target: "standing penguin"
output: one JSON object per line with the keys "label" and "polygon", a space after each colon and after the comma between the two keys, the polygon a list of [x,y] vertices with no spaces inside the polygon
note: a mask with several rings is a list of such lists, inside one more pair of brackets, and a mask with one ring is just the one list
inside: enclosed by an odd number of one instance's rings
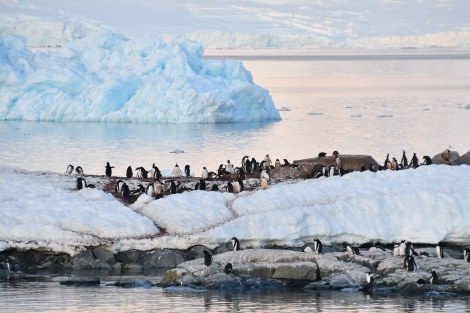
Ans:
{"label": "standing penguin", "polygon": [[264,159],[265,164],[265,168],[269,168],[271,166],[272,162],[269,156],[269,155],[268,153]]}
{"label": "standing penguin", "polygon": [[413,256],[411,254],[410,256],[406,256],[404,259],[404,268],[409,272],[413,272],[416,268],[417,270],[417,266],[416,264]]}
{"label": "standing penguin", "polygon": [[397,170],[399,169],[397,160],[394,156],[392,159],[391,169],[393,170]]}
{"label": "standing penguin", "polygon": [[79,175],[83,175],[84,172],[81,166],[77,166],[75,169],[75,172]]}
{"label": "standing penguin", "polygon": [[406,156],[405,150],[403,150],[402,158],[400,164],[402,169],[404,169],[408,168],[408,160]]}
{"label": "standing penguin", "polygon": [[240,250],[240,244],[238,239],[236,238],[238,237],[232,237],[231,242],[232,240],[233,251],[237,251]]}
{"label": "standing penguin", "polygon": [[418,167],[419,165],[419,161],[417,156],[416,153],[414,153],[410,163],[410,166],[414,168],[414,169]]}
{"label": "standing penguin", "polygon": [[207,169],[204,165],[201,176],[203,180],[204,179],[208,179],[209,174]]}
{"label": "standing penguin", "polygon": [[226,170],[230,175],[234,173],[234,169],[232,164],[231,164],[230,160],[227,160],[226,169]]}
{"label": "standing penguin", "polygon": [[266,190],[268,186],[268,181],[264,176],[261,180],[261,186],[262,190]]}
{"label": "standing penguin", "polygon": [[351,246],[350,244],[346,244],[344,248],[345,252],[346,251],[351,255],[360,255],[359,249],[356,247]]}
{"label": "standing penguin", "polygon": [[470,262],[470,248],[466,247],[468,248],[465,248],[463,253],[464,257],[464,259],[466,262]]}
{"label": "standing penguin", "polygon": [[432,270],[432,275],[430,279],[430,283],[433,285],[437,285],[438,283],[438,276],[435,270]]}
{"label": "standing penguin", "polygon": [[185,173],[186,177],[190,177],[190,165],[185,165]]}
{"label": "standing penguin", "polygon": [[132,178],[133,174],[133,171],[131,166],[128,166],[127,170],[126,171],[126,177],[128,178]]}
{"label": "standing penguin", "polygon": [[280,160],[278,159],[276,159],[275,164],[274,166],[276,170],[279,170],[281,166]]}
{"label": "standing penguin", "polygon": [[182,172],[177,163],[176,164],[173,170],[172,174],[174,178],[178,178],[182,176],[181,175]]}
{"label": "standing penguin", "polygon": [[443,258],[444,256],[443,252],[443,248],[439,245],[437,245],[436,248],[436,257],[439,258]]}
{"label": "standing penguin", "polygon": [[204,255],[204,263],[206,266],[210,266],[212,262],[212,255],[209,251],[205,250],[203,251]]}
{"label": "standing penguin", "polygon": [[321,241],[317,238],[315,238],[314,241],[314,252],[318,254],[321,254],[322,252],[322,245]]}
{"label": "standing penguin", "polygon": [[111,177],[112,173],[112,168],[114,168],[114,166],[110,166],[110,165],[108,161],[105,167],[105,173],[107,177]]}
{"label": "standing penguin", "polygon": [[384,169],[386,170],[390,170],[392,167],[391,161],[389,159],[389,155],[388,153],[384,162]]}

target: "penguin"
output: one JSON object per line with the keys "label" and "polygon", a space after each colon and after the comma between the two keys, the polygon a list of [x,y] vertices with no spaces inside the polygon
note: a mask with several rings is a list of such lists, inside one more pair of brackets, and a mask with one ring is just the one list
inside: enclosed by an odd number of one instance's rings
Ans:
{"label": "penguin", "polygon": [[233,267],[231,263],[227,263],[224,269],[224,273],[227,274],[227,275],[232,273]]}
{"label": "penguin", "polygon": [[146,179],[148,176],[149,171],[145,170],[145,168],[143,167],[138,167],[135,169],[136,173],[136,177],[138,178],[142,178]]}
{"label": "penguin", "polygon": [[332,164],[329,168],[329,171],[328,176],[334,176],[336,175],[335,170],[335,168]]}
{"label": "penguin", "polygon": [[274,166],[276,170],[279,170],[281,166],[280,160],[278,159],[276,159],[275,164]]}
{"label": "penguin", "polygon": [[141,184],[139,184],[137,189],[134,189],[130,191],[130,194],[134,194],[133,195],[141,193],[145,193],[146,191],[145,187]]}
{"label": "penguin", "polygon": [[238,178],[238,182],[240,186],[240,191],[241,193],[244,189],[244,184],[242,179],[240,178]]}
{"label": "penguin", "polygon": [[232,240],[233,251],[239,251],[240,249],[240,244],[238,239],[236,238],[238,237],[232,237],[231,242]]}
{"label": "penguin", "polygon": [[232,184],[230,181],[227,183],[227,187],[226,188],[228,192],[233,193],[234,191],[234,189]]}
{"label": "penguin", "polygon": [[251,172],[255,172],[257,170],[258,166],[258,164],[255,158],[253,157],[251,160]]}
{"label": "penguin", "polygon": [[126,177],[128,178],[132,178],[133,174],[133,171],[131,166],[128,166],[127,170],[126,171]]}
{"label": "penguin", "polygon": [[269,154],[267,154],[264,159],[265,164],[266,168],[269,168],[271,166],[272,162],[269,156]]}
{"label": "penguin", "polygon": [[66,174],[68,175],[72,174],[74,170],[74,166],[70,164],[69,164],[66,170]]}
{"label": "penguin", "polygon": [[366,292],[371,292],[372,290],[372,288],[375,284],[374,277],[372,272],[367,272],[366,275],[366,284],[363,288],[363,291]]}
{"label": "penguin", "polygon": [[202,172],[201,176],[203,180],[204,179],[208,179],[209,175],[207,168],[204,166]]}
{"label": "penguin", "polygon": [[162,197],[162,185],[159,181],[155,181],[153,184],[154,190],[154,195],[157,199]]}
{"label": "penguin", "polygon": [[325,152],[321,152],[319,153],[318,154],[318,158],[321,158],[326,156],[326,153]]}
{"label": "penguin", "polygon": [[237,194],[241,192],[241,187],[239,182],[237,181],[235,181],[231,183],[233,188],[233,193]]}
{"label": "penguin", "polygon": [[122,191],[122,186],[124,183],[124,181],[120,180],[118,180],[115,187],[115,192],[117,193],[121,193]]}
{"label": "penguin", "polygon": [[436,257],[439,258],[443,258],[444,256],[443,252],[443,248],[439,245],[437,245],[436,248]]}
{"label": "penguin", "polygon": [[418,255],[414,250],[413,245],[410,241],[406,241],[405,246],[405,256],[411,256],[413,255],[418,256]]}
{"label": "penguin", "polygon": [[218,185],[217,184],[213,184],[211,188],[211,191],[219,191]]}
{"label": "penguin", "polygon": [[438,276],[435,270],[432,270],[432,274],[431,272],[432,275],[430,279],[431,286],[432,285],[437,285],[438,283]]}
{"label": "penguin", "polygon": [[322,245],[321,241],[317,238],[315,238],[314,241],[314,249],[313,249],[315,253],[320,254],[322,253]]}
{"label": "penguin", "polygon": [[177,192],[177,188],[174,180],[173,179],[170,183],[170,194],[176,194]]}
{"label": "penguin", "polygon": [[260,178],[266,178],[269,182],[270,176],[266,170],[265,169],[261,171]]}
{"label": "penguin", "polygon": [[464,258],[464,259],[466,262],[470,262],[470,250],[467,246],[467,248],[465,248],[463,252]]}
{"label": "penguin", "polygon": [[416,283],[419,288],[426,284],[426,281],[423,279],[418,279]]}
{"label": "penguin", "polygon": [[212,262],[212,256],[210,252],[206,250],[203,251],[204,255],[204,263],[206,266],[210,266]]}
{"label": "penguin", "polygon": [[244,170],[243,169],[239,169],[239,179],[241,180],[245,180],[246,178],[246,174]]}
{"label": "penguin", "polygon": [[335,152],[336,152],[334,156],[335,156],[336,168],[339,170],[343,168],[343,162],[341,158],[340,159],[339,154],[336,150]]}
{"label": "penguin", "polygon": [[268,186],[268,180],[264,177],[262,178],[261,179],[261,186],[262,190],[266,190]]}
{"label": "penguin", "polygon": [[162,177],[161,171],[159,169],[155,164],[154,162],[150,171],[150,173],[152,178],[159,179]]}
{"label": "penguin", "polygon": [[423,164],[426,165],[432,165],[432,160],[429,156],[425,155],[427,156],[423,156]]}
{"label": "penguin", "polygon": [[413,256],[411,255],[404,257],[404,268],[409,272],[413,272],[416,268],[417,270],[417,266],[416,264]]}
{"label": "penguin", "polygon": [[246,170],[247,165],[249,162],[249,156],[245,155],[246,156],[243,156],[241,163],[241,167]]}
{"label": "penguin", "polygon": [[391,170],[395,170],[395,171],[399,169],[397,160],[394,156],[392,159],[391,168]]}
{"label": "penguin", "polygon": [[2,261],[3,268],[7,271],[11,271],[11,266],[9,262],[9,260],[10,259],[6,258]]}
{"label": "penguin", "polygon": [[395,244],[393,250],[392,254],[394,255],[392,256],[399,256],[400,254],[400,246],[399,244]]}
{"label": "penguin", "polygon": [[284,163],[282,166],[285,167],[287,167],[291,165],[291,164],[287,159],[283,159]]}
{"label": "penguin", "polygon": [[399,245],[399,256],[403,257],[404,256],[406,255],[406,241],[404,240],[403,239]]}
{"label": "penguin", "polygon": [[410,163],[410,166],[414,168],[414,169],[418,167],[419,165],[419,161],[417,156],[416,153],[414,153]]}
{"label": "penguin", "polygon": [[121,191],[121,193],[124,199],[128,200],[130,197],[130,191],[129,186],[125,183],[123,183]]}
{"label": "penguin", "polygon": [[86,188],[87,186],[86,180],[82,177],[78,177],[80,178],[77,178],[76,184],[77,190],[80,190]]}
{"label": "penguin", "polygon": [[107,177],[111,177],[112,173],[112,168],[114,168],[114,166],[110,166],[110,165],[108,161],[105,167],[105,173]]}
{"label": "penguin", "polygon": [[420,257],[430,257],[430,254],[429,253],[425,251],[421,251],[419,254]]}
{"label": "penguin", "polygon": [[391,161],[389,159],[389,154],[387,154],[386,159],[384,162],[384,169],[388,170],[391,169],[392,165],[391,166]]}
{"label": "penguin", "polygon": [[344,250],[348,252],[351,255],[360,255],[359,249],[357,247],[353,247],[349,244],[346,244],[344,248]]}
{"label": "penguin", "polygon": [[190,165],[185,165],[185,169],[184,169],[186,177],[190,177]]}
{"label": "penguin", "polygon": [[151,182],[147,185],[145,193],[149,196],[152,197],[155,195],[155,190],[154,183]]}
{"label": "penguin", "polygon": [[266,165],[266,161],[264,160],[262,161],[261,161],[260,165],[260,169],[263,170],[265,170],[267,168]]}
{"label": "penguin", "polygon": [[403,150],[402,158],[400,164],[402,169],[404,169],[408,168],[408,159],[407,159],[405,150]]}
{"label": "penguin", "polygon": [[181,177],[182,172],[177,163],[176,163],[174,168],[172,174],[174,178],[178,178]]}
{"label": "penguin", "polygon": [[204,190],[205,192],[206,188],[206,183],[204,179],[200,179],[199,184],[199,190]]}
{"label": "penguin", "polygon": [[228,174],[232,174],[234,173],[234,169],[232,163],[231,165],[230,160],[227,160],[226,168],[225,168],[228,173]]}
{"label": "penguin", "polygon": [[77,166],[75,169],[75,172],[79,175],[83,175],[84,172],[81,166]]}

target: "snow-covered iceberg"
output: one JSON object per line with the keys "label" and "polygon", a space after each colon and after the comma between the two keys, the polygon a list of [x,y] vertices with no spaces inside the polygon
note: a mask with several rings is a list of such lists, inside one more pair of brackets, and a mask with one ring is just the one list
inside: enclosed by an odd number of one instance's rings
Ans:
{"label": "snow-covered iceberg", "polygon": [[203,49],[200,44],[180,38],[167,43],[154,36],[146,36],[133,40],[109,31],[103,31],[79,40],[75,40],[56,50],[32,52],[26,45],[26,39],[12,34],[0,33],[0,119],[7,120],[139,122],[176,123],[212,123],[255,122],[280,120],[280,114],[276,109],[268,91],[255,84],[250,72],[245,69],[241,62],[233,60],[203,60]]}

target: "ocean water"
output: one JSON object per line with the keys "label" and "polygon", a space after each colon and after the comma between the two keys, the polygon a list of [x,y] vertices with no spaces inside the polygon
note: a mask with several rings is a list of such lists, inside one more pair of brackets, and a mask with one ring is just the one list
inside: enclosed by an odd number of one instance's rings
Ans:
{"label": "ocean water", "polygon": [[[290,161],[314,156],[323,151],[329,154],[335,150],[345,154],[370,154],[381,163],[386,155],[401,157],[402,149],[407,151],[409,159],[414,151],[421,160],[423,155],[434,155],[448,148],[463,154],[470,150],[470,50],[405,49],[378,52],[364,51],[328,51],[277,53],[267,51],[260,53],[209,51],[206,57],[218,58],[225,57],[240,59],[252,74],[256,83],[268,89],[276,106],[281,112],[282,121],[267,123],[212,124],[141,124],[119,123],[79,123],[12,121],[0,121],[0,164],[42,171],[64,172],[68,164],[81,165],[86,174],[104,174],[104,166],[108,161],[115,166],[113,175],[124,176],[128,166],[150,168],[153,162],[162,170],[171,170],[176,162],[181,166],[190,164],[193,175],[199,176],[203,166],[213,171],[228,160],[237,166],[245,155],[259,159],[269,154],[273,160],[286,158]],[[178,149],[185,153],[170,153]]]}
{"label": "ocean water", "polygon": [[[86,174],[103,175],[106,161],[114,165],[114,176],[124,176],[127,166],[149,168],[153,162],[162,170],[171,170],[175,163],[190,165],[194,175],[199,176],[203,165],[212,170],[229,160],[238,166],[244,154],[259,159],[270,153],[271,158],[294,160],[315,156],[322,151],[373,155],[380,163],[387,153],[400,158],[403,149],[411,156],[415,151],[420,158],[424,155],[432,156],[448,148],[465,154],[470,148],[470,51],[432,49],[424,50],[405,50],[380,52],[360,51],[318,51],[311,53],[286,53],[208,52],[207,57],[231,57],[242,60],[246,68],[252,72],[255,82],[269,89],[277,108],[281,110],[282,121],[269,123],[225,124],[139,124],[117,123],[65,123],[18,121],[0,121],[0,164],[37,171],[64,172],[68,164],[83,166]],[[55,277],[24,279],[0,278],[0,306],[2,312],[117,312],[262,312],[273,311],[296,312],[458,312],[470,311],[470,297],[430,293],[416,296],[388,295],[365,295],[359,292],[319,292],[300,290],[199,291],[183,289],[163,290],[157,287],[126,288],[106,286],[105,282],[137,278],[132,276],[115,277],[106,275],[100,277],[104,283],[96,287],[69,287],[60,285]],[[158,283],[162,275],[136,277]],[[185,153],[170,153],[181,149]]]}
{"label": "ocean water", "polygon": [[452,294],[440,294],[432,291],[418,295],[380,294],[367,294],[357,291],[324,291],[271,289],[238,291],[234,290],[198,290],[186,288],[173,288],[163,289],[155,286],[123,287],[111,286],[118,281],[130,281],[155,283],[161,280],[161,275],[146,276],[133,274],[126,276],[99,276],[102,282],[97,286],[65,286],[58,283],[66,277],[54,277],[38,276],[24,280],[0,280],[0,299],[1,311],[6,313],[21,312],[185,312],[347,312],[445,312],[470,312],[470,297]]}

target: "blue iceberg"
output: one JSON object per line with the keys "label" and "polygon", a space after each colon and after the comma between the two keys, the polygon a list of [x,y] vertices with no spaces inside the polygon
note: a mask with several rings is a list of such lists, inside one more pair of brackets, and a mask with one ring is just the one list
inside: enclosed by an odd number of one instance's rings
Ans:
{"label": "blue iceberg", "polygon": [[56,50],[32,52],[26,45],[26,40],[22,37],[5,33],[0,35],[0,119],[6,120],[119,122],[180,123],[215,123],[260,122],[280,120],[280,115],[267,90],[255,84],[250,72],[245,69],[241,62],[233,60],[212,60],[203,58],[203,48],[199,43],[180,38],[167,43],[154,36],[147,36],[131,40],[121,35],[108,31],[103,31],[84,38],[70,42]]}

